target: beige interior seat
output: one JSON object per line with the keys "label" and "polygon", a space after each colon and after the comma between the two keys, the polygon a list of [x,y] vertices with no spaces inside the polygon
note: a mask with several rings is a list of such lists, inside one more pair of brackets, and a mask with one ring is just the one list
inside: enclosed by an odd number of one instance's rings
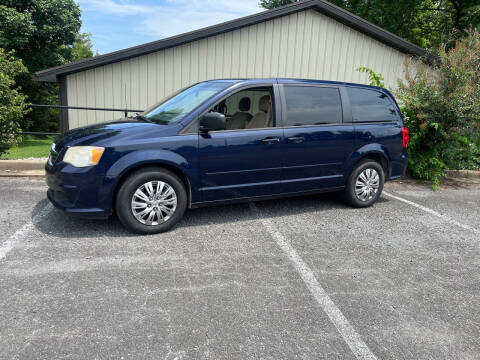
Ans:
{"label": "beige interior seat", "polygon": [[265,95],[260,98],[259,103],[259,112],[250,120],[246,126],[247,129],[260,128],[265,128],[273,125],[272,114],[272,106],[271,99],[270,95]]}
{"label": "beige interior seat", "polygon": [[234,114],[229,120],[227,125],[227,129],[231,130],[238,129],[245,129],[247,123],[252,119],[252,115],[248,111],[250,110],[251,104],[250,98],[244,97],[240,99],[238,106],[239,111]]}

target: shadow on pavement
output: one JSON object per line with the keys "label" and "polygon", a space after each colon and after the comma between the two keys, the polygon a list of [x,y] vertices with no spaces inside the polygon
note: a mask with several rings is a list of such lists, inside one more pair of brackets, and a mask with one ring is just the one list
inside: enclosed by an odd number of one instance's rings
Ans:
{"label": "shadow on pavement", "polygon": [[[87,219],[67,214],[53,207],[45,216],[33,223],[40,232],[53,236],[65,238],[94,237],[138,237],[142,235],[129,233],[120,223],[115,215],[106,220],[99,220]],[[337,209],[342,209],[348,211],[356,211],[343,203],[339,194],[335,193],[320,194],[256,202],[263,216],[270,218]],[[235,204],[200,208],[185,211],[184,217],[171,231],[181,228],[196,226],[242,222],[256,219],[247,202]],[[32,212],[32,218],[41,211],[49,202],[46,198],[37,203]],[[382,197],[378,201],[378,203],[390,201]]]}

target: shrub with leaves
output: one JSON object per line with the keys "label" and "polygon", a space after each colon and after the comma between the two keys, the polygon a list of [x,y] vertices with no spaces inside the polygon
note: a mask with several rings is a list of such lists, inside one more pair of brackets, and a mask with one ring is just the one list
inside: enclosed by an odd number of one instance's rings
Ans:
{"label": "shrub with leaves", "polygon": [[356,70],[363,73],[367,73],[369,78],[369,85],[374,86],[385,88],[384,80],[383,76],[379,73],[374,72],[371,68],[367,67],[360,67],[356,69]]}
{"label": "shrub with leaves", "polygon": [[20,125],[22,118],[27,112],[25,100],[25,96],[19,92],[19,88],[16,86],[15,79],[16,76],[26,71],[26,69],[20,60],[15,59],[12,52],[6,52],[0,48],[0,155],[20,140]]}
{"label": "shrub with leaves", "polygon": [[402,105],[402,110],[405,120],[405,125],[410,129],[410,141],[408,146],[409,162],[409,172],[416,178],[432,181],[434,188],[438,187],[441,182],[445,169],[480,169],[480,31],[471,31],[467,37],[457,41],[454,47],[448,50],[444,45],[439,51],[438,56],[432,66],[425,61],[408,64],[405,80],[400,81],[396,95]]}

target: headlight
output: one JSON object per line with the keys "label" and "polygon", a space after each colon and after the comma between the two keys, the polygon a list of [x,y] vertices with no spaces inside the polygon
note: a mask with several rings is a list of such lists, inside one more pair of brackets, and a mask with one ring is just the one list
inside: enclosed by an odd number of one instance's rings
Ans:
{"label": "headlight", "polygon": [[63,161],[72,165],[76,167],[86,167],[98,164],[102,155],[104,151],[104,147],[82,146],[74,146],[68,148],[63,158]]}

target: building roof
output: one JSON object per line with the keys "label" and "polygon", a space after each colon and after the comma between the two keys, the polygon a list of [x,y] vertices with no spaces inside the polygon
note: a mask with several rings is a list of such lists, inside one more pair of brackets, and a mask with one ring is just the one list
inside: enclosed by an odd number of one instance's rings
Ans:
{"label": "building roof", "polygon": [[304,10],[313,9],[369,36],[404,53],[417,56],[426,56],[426,50],[373,24],[341,8],[323,0],[306,0],[270,10],[265,11],[230,21],[156,41],[75,62],[51,68],[37,72],[35,76],[38,81],[57,82],[63,76],[144,55],[223,33],[270,20]]}

